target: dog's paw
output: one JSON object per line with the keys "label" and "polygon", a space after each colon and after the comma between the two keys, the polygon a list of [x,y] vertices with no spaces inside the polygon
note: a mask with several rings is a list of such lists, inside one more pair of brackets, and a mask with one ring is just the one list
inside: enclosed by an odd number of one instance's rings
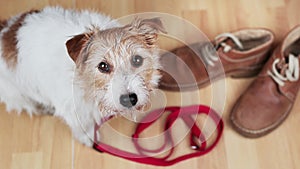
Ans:
{"label": "dog's paw", "polygon": [[73,131],[73,137],[78,141],[84,145],[90,147],[94,146],[93,145],[93,136],[90,134],[92,133],[88,134],[85,132],[74,132],[74,129]]}
{"label": "dog's paw", "polygon": [[86,146],[91,147],[93,146],[93,141],[90,137],[86,136],[82,136],[79,138],[77,138],[78,141],[82,143],[82,144]]}

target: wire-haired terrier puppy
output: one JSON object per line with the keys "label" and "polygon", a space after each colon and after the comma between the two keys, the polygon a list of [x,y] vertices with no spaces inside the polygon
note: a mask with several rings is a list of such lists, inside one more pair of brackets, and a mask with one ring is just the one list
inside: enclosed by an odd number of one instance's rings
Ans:
{"label": "wire-haired terrier puppy", "polygon": [[57,7],[49,7],[39,11],[32,11],[15,16],[8,20],[0,22],[0,49],[1,53],[0,62],[0,98],[6,105],[8,111],[13,110],[20,112],[25,109],[29,114],[49,113],[59,117],[71,128],[73,134],[79,141],[88,146],[92,146],[94,124],[112,115],[134,113],[140,112],[149,102],[150,92],[157,86],[160,76],[158,69],[160,68],[157,44],[157,34],[165,31],[159,18],[145,19],[136,19],[130,24],[123,26],[106,16],[88,11],[81,11],[67,10]]}

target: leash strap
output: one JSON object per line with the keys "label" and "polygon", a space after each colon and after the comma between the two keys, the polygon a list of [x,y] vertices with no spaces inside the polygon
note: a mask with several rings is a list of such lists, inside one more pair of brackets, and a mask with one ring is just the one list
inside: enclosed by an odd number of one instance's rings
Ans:
{"label": "leash strap", "polygon": [[[224,125],[222,120],[220,116],[214,110],[209,107],[202,105],[194,105],[196,106],[180,107],[167,107],[163,109],[159,109],[149,113],[149,114],[142,119],[141,123],[138,124],[134,133],[132,136],[132,140],[136,149],[138,154],[133,153],[121,150],[104,143],[97,141],[97,130],[101,127],[95,124],[94,143],[93,148],[100,152],[105,152],[110,154],[116,156],[132,161],[140,163],[153,165],[160,166],[169,166],[179,162],[190,158],[197,157],[204,155],[212,150],[217,144],[221,137],[223,131]],[[160,147],[156,149],[147,149],[141,146],[138,141],[141,133],[155,122],[158,118],[154,119],[155,117],[159,117],[163,114],[160,112],[171,112],[166,118],[164,131],[164,144]],[[172,132],[171,128],[174,123],[178,118],[182,119],[186,125],[190,128],[190,145],[194,152],[189,154],[182,155],[173,159],[168,158],[173,154],[174,150],[174,141],[172,138]],[[195,119],[191,116],[200,114],[205,114],[212,119],[216,126],[217,135],[215,140],[211,145],[207,146],[207,140],[199,127],[195,124]],[[172,147],[168,150],[168,154],[163,157],[158,158],[150,156],[145,153],[160,153],[165,149],[168,144]]]}

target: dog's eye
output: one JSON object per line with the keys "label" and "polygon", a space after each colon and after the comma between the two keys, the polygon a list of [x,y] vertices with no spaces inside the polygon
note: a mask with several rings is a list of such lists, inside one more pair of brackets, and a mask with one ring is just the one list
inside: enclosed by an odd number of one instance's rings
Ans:
{"label": "dog's eye", "polygon": [[98,70],[102,73],[110,73],[111,71],[110,65],[108,63],[104,62],[100,62],[98,66]]}
{"label": "dog's eye", "polygon": [[131,64],[135,67],[140,67],[143,63],[143,58],[139,55],[135,55],[132,57]]}

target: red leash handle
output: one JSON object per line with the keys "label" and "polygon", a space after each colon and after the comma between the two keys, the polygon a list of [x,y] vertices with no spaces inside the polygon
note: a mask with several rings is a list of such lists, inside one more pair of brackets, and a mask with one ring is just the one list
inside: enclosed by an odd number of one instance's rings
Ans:
{"label": "red leash handle", "polygon": [[[164,109],[159,109],[154,111],[150,113],[142,119],[141,123],[138,124],[135,132],[132,136],[132,140],[139,154],[136,154],[118,149],[106,144],[96,141],[97,131],[99,128],[99,126],[95,125],[95,142],[93,148],[101,152],[106,152],[115,156],[121,157],[129,160],[141,163],[154,165],[161,166],[169,166],[181,161],[191,158],[201,156],[211,151],[216,145],[220,139],[223,131],[224,126],[223,122],[221,118],[214,110],[209,107],[201,105],[195,105],[197,106],[179,107],[168,107]],[[159,117],[162,115],[161,112],[170,112],[166,119],[165,126],[164,140],[164,144],[160,147],[156,149],[147,149],[141,146],[138,142],[139,135],[146,129],[154,123],[158,119],[153,119],[153,117]],[[190,129],[190,144],[195,152],[177,157],[173,159],[167,159],[174,153],[174,142],[172,138],[172,126],[178,118],[181,118]],[[215,140],[211,145],[207,147],[206,139],[199,127],[196,125],[195,121],[192,117],[192,115],[198,115],[200,114],[206,114],[216,124],[217,136]],[[168,143],[171,147],[168,154],[161,158],[149,157],[144,153],[160,153],[165,149]],[[195,143],[195,139],[199,139],[199,143]]]}

